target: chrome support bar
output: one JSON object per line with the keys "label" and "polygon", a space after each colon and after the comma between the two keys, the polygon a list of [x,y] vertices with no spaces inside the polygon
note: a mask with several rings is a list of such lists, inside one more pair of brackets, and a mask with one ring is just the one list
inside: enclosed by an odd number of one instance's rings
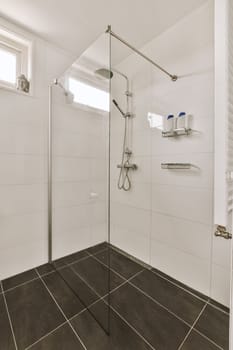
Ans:
{"label": "chrome support bar", "polygon": [[111,26],[108,26],[106,33],[108,33],[115,38],[121,42],[135,52],[153,65],[171,78],[172,81],[177,81],[178,77],[177,75],[174,75],[170,73],[155,62],[140,51],[127,42],[116,34],[111,30]]}
{"label": "chrome support bar", "polygon": [[48,260],[50,264],[52,261],[52,193],[52,142],[52,92],[52,85],[50,85],[49,88],[49,106],[48,127]]}

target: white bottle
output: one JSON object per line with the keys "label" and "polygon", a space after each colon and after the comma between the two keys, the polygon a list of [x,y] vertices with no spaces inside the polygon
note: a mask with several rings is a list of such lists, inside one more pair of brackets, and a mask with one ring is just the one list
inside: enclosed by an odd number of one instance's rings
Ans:
{"label": "white bottle", "polygon": [[164,132],[172,132],[174,129],[174,122],[175,120],[174,115],[168,115],[164,122]]}
{"label": "white bottle", "polygon": [[179,129],[185,129],[186,127],[187,120],[186,117],[187,117],[185,112],[180,112],[177,118],[176,119],[176,128]]}

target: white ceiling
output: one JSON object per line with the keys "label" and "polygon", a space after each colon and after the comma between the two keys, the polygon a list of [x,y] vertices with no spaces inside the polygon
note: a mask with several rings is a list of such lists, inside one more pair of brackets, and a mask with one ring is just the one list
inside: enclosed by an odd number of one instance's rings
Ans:
{"label": "white ceiling", "polygon": [[120,35],[135,46],[139,48],[172,25],[187,14],[198,7],[207,0],[102,0],[1,0],[1,15],[30,30],[60,47],[78,55],[84,50],[106,29],[108,24],[112,24],[112,30]]}

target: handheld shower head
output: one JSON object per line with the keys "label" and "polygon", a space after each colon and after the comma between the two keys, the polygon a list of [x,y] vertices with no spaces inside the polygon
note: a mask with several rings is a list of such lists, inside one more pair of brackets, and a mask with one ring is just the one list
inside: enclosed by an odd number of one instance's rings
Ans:
{"label": "handheld shower head", "polygon": [[126,115],[123,111],[119,106],[115,99],[112,100],[112,101],[115,106],[119,111],[121,113],[123,117],[126,117]]}

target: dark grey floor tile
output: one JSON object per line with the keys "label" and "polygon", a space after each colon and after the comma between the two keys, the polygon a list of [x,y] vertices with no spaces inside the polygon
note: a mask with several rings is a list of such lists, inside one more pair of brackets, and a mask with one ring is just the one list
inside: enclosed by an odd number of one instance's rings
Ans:
{"label": "dark grey floor tile", "polygon": [[53,264],[55,268],[59,268],[64,266],[68,264],[70,264],[74,262],[84,258],[88,256],[87,252],[83,250],[70,255],[65,256],[61,258],[57,259],[52,262],[52,266]]}
{"label": "dark grey floor tile", "polygon": [[[48,288],[55,298],[59,306],[61,307],[67,318],[70,318],[78,313],[85,308],[85,307],[84,303],[81,303],[80,298],[73,292],[65,278],[58,272],[53,272],[55,273],[52,273],[42,277]],[[73,279],[77,278],[73,272],[72,274]],[[67,268],[63,269],[67,271]],[[65,271],[63,271],[64,275]]]}
{"label": "dark grey floor tile", "polygon": [[224,348],[225,349],[229,349],[229,317],[228,315],[209,305],[208,305],[203,313],[200,318],[195,327],[196,329],[213,341],[218,345]]}
{"label": "dark grey floor tile", "polygon": [[145,270],[140,274],[130,281],[164,306],[173,312],[178,316],[187,322],[192,325],[200,313],[202,309],[205,304],[205,302],[199,299],[187,292],[155,274],[149,270]]}
{"label": "dark grey floor tile", "polygon": [[216,346],[198,333],[194,331],[192,331],[181,348],[181,350],[219,350],[219,347]]}
{"label": "dark grey floor tile", "polygon": [[132,286],[128,283],[111,294],[111,304],[142,336],[158,350],[171,350],[178,349],[178,347],[189,331],[189,328],[186,324],[179,320],[163,308],[161,307]]}
{"label": "dark grey floor tile", "polygon": [[[145,350],[152,349],[118,316],[115,312],[111,311],[110,316],[110,335],[108,336],[104,330],[99,326],[89,312],[87,311],[76,317],[72,320],[72,324],[77,332],[80,336],[88,350]],[[101,318],[106,320],[107,307],[102,305],[102,302],[99,302],[91,308],[93,313],[97,315],[101,320]]]}
{"label": "dark grey floor tile", "polygon": [[0,295],[0,349],[5,350],[15,350],[15,348],[12,333],[8,317],[4,301],[3,295]]}
{"label": "dark grey floor tile", "polygon": [[16,275],[12,277],[6,279],[2,281],[3,288],[5,291],[11,288],[13,288],[19,285],[29,281],[33,279],[38,278],[38,276],[35,270],[33,269],[32,269]]}
{"label": "dark grey floor tile", "polygon": [[229,315],[230,311],[229,307],[226,306],[212,299],[209,299],[209,303],[214,306],[218,308],[224,312],[228,313]]}
{"label": "dark grey floor tile", "polygon": [[108,293],[109,289],[109,276],[110,274],[110,288],[111,290],[115,288],[125,281],[113,272],[109,272],[108,268],[107,268],[102,264],[95,259],[91,257],[81,261],[71,266],[96,292],[101,296],[103,296]]}
{"label": "dark grey floor tile", "polygon": [[8,307],[12,322],[14,332],[19,350],[24,349],[55,328],[65,321],[64,317],[61,313],[40,279],[36,280],[14,289],[5,293]]}
{"label": "dark grey floor tile", "polygon": [[98,259],[108,266],[110,261],[110,268],[111,268],[127,279],[128,279],[143,269],[141,265],[140,265],[128,258],[112,249],[110,249],[99,253],[95,255],[97,259]]}
{"label": "dark grey floor tile", "polygon": [[83,347],[71,328],[68,324],[65,324],[49,335],[30,348],[33,350],[83,350]]}
{"label": "dark grey floor tile", "polygon": [[91,254],[95,254],[99,252],[108,248],[109,246],[107,242],[103,242],[87,249],[87,253],[88,252]]}
{"label": "dark grey floor tile", "polygon": [[79,299],[84,306],[87,307],[100,298],[99,297],[79,276],[78,276],[72,268],[73,267],[68,267],[57,271],[72,290],[73,292]]}
{"label": "dark grey floor tile", "polygon": [[153,268],[152,271],[167,279],[171,282],[176,284],[182,288],[185,289],[190,292],[194,294],[200,298],[206,301],[210,300],[209,299],[209,297],[188,286],[181,282],[175,279],[159,270],[155,268]]}
{"label": "dark grey floor tile", "polygon": [[47,264],[39,265],[41,266],[37,267],[37,270],[40,275],[41,276],[42,276],[51,272],[52,272],[56,271],[55,267],[51,264],[49,263],[45,263]]}

